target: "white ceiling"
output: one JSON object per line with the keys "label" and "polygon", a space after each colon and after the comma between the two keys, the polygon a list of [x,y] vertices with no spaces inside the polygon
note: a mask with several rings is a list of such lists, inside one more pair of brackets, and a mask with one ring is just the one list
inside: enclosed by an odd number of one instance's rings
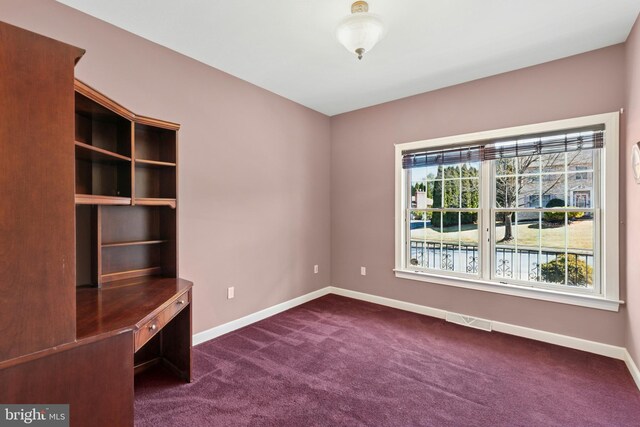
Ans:
{"label": "white ceiling", "polygon": [[58,0],[65,4],[325,114],[332,115],[596,49],[625,41],[640,10],[640,0],[369,0],[370,11],[381,16],[388,28],[387,36],[360,61],[336,41],[335,29],[340,20],[350,13],[350,0]]}

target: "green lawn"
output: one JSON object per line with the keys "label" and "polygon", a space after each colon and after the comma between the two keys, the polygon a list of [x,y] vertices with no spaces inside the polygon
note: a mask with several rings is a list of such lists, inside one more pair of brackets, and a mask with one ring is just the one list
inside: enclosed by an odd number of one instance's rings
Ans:
{"label": "green lawn", "polygon": [[[576,249],[589,250],[593,249],[593,220],[580,220],[572,222],[567,228],[563,226],[550,228],[543,226],[542,230],[538,229],[538,223],[526,223],[513,226],[513,233],[517,238],[518,246],[525,246],[538,247],[540,239],[544,248],[564,248],[566,230],[569,249]],[[442,234],[439,229],[434,229],[430,227],[411,230],[411,240],[420,240],[439,241],[441,234],[445,243],[457,243],[459,237],[463,244],[477,244],[478,238],[477,226],[472,224],[464,224],[459,236],[457,227],[445,227]],[[501,242],[504,235],[504,225],[498,225],[496,230],[499,246],[513,247],[517,241]]]}

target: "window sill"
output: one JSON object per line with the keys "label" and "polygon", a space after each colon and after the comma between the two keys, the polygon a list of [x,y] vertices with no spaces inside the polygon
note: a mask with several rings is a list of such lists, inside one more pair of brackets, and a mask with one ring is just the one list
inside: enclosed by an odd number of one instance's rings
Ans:
{"label": "window sill", "polygon": [[624,304],[624,301],[614,300],[609,300],[602,297],[579,294],[562,293],[551,290],[524,287],[493,282],[483,280],[452,277],[422,272],[395,269],[394,271],[397,278],[419,281],[437,284],[490,292],[507,295],[553,302],[586,307],[617,312],[620,304]]}

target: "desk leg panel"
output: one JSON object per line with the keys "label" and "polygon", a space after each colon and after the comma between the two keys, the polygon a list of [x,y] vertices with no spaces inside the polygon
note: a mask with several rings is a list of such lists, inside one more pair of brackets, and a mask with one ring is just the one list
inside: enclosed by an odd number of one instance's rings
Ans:
{"label": "desk leg panel", "polygon": [[189,304],[168,323],[162,330],[162,356],[166,366],[187,382],[191,382],[192,372],[192,355],[191,357],[192,339],[192,305]]}
{"label": "desk leg panel", "polygon": [[70,404],[70,426],[90,426],[94,427],[133,426],[134,414],[133,400],[134,396],[133,375],[133,339],[131,331],[88,343],[80,342],[56,351],[51,351],[38,358],[30,358],[25,361],[0,370],[0,402],[7,404]]}

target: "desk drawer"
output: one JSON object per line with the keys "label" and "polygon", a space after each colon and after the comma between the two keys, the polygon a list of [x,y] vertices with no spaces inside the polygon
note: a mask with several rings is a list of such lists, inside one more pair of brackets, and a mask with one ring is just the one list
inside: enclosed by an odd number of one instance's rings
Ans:
{"label": "desk drawer", "polygon": [[139,328],[135,333],[134,339],[135,347],[135,351],[137,351],[154,336],[177,314],[190,303],[190,292],[187,291],[176,298],[163,310],[154,317]]}
{"label": "desk drawer", "polygon": [[168,307],[164,309],[162,313],[161,313],[164,318],[164,324],[168,323],[175,315],[181,311],[184,307],[190,303],[190,292],[188,291],[179,296],[175,299],[173,301]]}

